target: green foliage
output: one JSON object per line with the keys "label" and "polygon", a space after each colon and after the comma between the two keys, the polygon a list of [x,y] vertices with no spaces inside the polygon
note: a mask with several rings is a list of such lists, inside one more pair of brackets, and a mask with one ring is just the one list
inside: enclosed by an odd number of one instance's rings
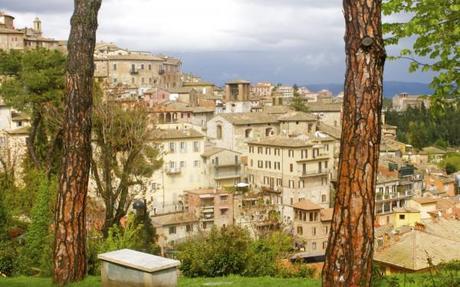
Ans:
{"label": "green foliage", "polygon": [[16,273],[17,269],[17,265],[16,263],[18,254],[17,253],[16,245],[13,241],[5,240],[0,240],[0,277],[1,279],[1,274],[3,274],[7,276],[10,276]]}
{"label": "green foliage", "polygon": [[142,226],[142,231],[140,236],[141,238],[141,243],[142,247],[141,247],[140,251],[152,254],[160,254],[160,247],[156,243],[157,237],[155,229],[153,226],[151,218],[148,211],[143,212],[141,211],[135,214],[135,223]]}
{"label": "green foliage", "polygon": [[203,276],[210,277],[223,276],[231,274],[242,274],[245,269],[248,257],[248,252],[251,241],[248,231],[244,229],[234,226],[230,226],[219,230],[215,227],[207,234],[203,233],[192,239],[178,246],[178,258],[181,262],[181,270],[185,276],[194,277]]}
{"label": "green foliage", "polygon": [[299,90],[297,85],[293,85],[294,93],[290,106],[296,111],[307,112],[309,111],[309,109],[300,95],[298,91]]}
{"label": "green foliage", "polygon": [[441,167],[445,169],[447,174],[451,174],[456,172],[460,170],[460,153],[448,153],[446,156],[446,158],[440,164]]}
{"label": "green foliage", "polygon": [[53,213],[55,200],[57,189],[57,182],[56,178],[48,179],[44,172],[37,172],[38,191],[31,213],[31,222],[26,234],[26,242],[21,257],[21,263],[26,273],[31,272],[29,268],[33,268],[36,270],[40,270],[41,275],[47,275],[51,274],[51,270],[52,264],[50,258],[52,258],[52,247],[53,239],[51,227],[54,217]]}
{"label": "green foliage", "polygon": [[386,15],[398,15],[397,20],[403,19],[400,14],[404,14],[406,21],[397,21],[389,23],[384,23],[383,27],[384,31],[390,37],[385,41],[389,45],[395,45],[404,39],[415,39],[411,48],[402,50],[397,58],[403,58],[411,60],[409,69],[411,72],[416,70],[427,71],[431,71],[436,74],[431,83],[431,87],[434,91],[433,99],[436,107],[443,107],[447,98],[455,98],[457,102],[460,102],[460,49],[458,44],[460,40],[460,6],[457,0],[385,0],[383,7],[383,13]]}
{"label": "green foliage", "polygon": [[252,242],[248,251],[248,260],[246,269],[244,273],[250,276],[275,276],[277,273],[277,261],[286,256],[292,250],[293,244],[293,238],[283,232],[276,231]]}
{"label": "green foliage", "polygon": [[100,233],[93,231],[88,236],[88,264],[89,274],[95,275],[100,274],[100,262],[97,258],[98,254],[112,251],[126,248],[136,250],[143,251],[143,225],[136,223],[135,214],[131,213],[127,215],[127,220],[124,226],[114,225],[108,230],[108,235],[106,239]]}
{"label": "green foliage", "polygon": [[391,125],[398,126],[397,135],[398,140],[412,145],[416,148],[420,149],[427,146],[436,145],[441,147],[450,146],[460,146],[460,110],[455,107],[446,107],[443,113],[436,115],[430,112],[423,107],[419,109],[409,107],[406,111],[402,112],[390,111],[386,111],[386,122]]}
{"label": "green foliage", "polygon": [[314,271],[303,264],[297,264],[293,265],[282,259],[287,257],[293,246],[293,238],[287,234],[280,231],[266,234],[262,237],[257,239],[250,238],[247,230],[237,226],[231,226],[220,229],[214,228],[208,233],[202,233],[177,246],[178,253],[177,257],[182,263],[181,270],[185,276],[195,277],[202,276],[211,277],[222,276],[226,276],[230,274],[238,274],[246,276],[275,276],[287,278],[292,277],[311,277]]}
{"label": "green foliage", "polygon": [[25,51],[0,52],[0,76],[4,76],[0,90],[0,95],[7,104],[20,111],[31,115],[31,128],[29,140],[32,144],[29,153],[32,164],[37,168],[43,168],[55,174],[59,170],[61,141],[61,130],[63,110],[63,105],[65,66],[66,58],[61,52],[42,49],[34,49]]}

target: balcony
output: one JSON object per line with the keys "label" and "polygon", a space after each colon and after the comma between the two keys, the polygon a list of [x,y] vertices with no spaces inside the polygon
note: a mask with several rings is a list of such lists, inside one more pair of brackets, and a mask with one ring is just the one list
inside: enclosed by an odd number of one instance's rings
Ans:
{"label": "balcony", "polygon": [[216,172],[215,176],[214,177],[215,180],[231,179],[235,178],[239,178],[241,177],[241,173],[239,172]]}
{"label": "balcony", "polygon": [[312,177],[323,176],[328,175],[329,171],[329,169],[320,169],[322,170],[314,171],[303,171],[301,176],[299,176],[303,178]]}
{"label": "balcony", "polygon": [[267,186],[261,186],[261,187],[262,192],[271,193],[275,193],[280,194],[282,192],[282,188],[281,187]]}
{"label": "balcony", "polygon": [[167,168],[166,170],[166,174],[170,175],[174,175],[182,173],[181,172],[181,168],[179,167],[176,167],[172,168]]}
{"label": "balcony", "polygon": [[214,213],[214,206],[204,206],[201,208],[201,212],[204,214]]}

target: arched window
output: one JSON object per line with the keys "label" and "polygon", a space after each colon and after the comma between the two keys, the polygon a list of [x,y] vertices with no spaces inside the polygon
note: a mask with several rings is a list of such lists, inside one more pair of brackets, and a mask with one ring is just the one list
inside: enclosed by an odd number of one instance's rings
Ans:
{"label": "arched window", "polygon": [[265,133],[267,137],[273,135],[274,133],[273,134],[273,129],[271,128],[266,128],[266,129]]}
{"label": "arched window", "polygon": [[246,129],[245,132],[245,138],[250,138],[252,135],[252,129],[248,128],[250,129]]}
{"label": "arched window", "polygon": [[222,134],[223,136],[222,131],[222,125],[218,124],[216,129],[217,137],[216,135],[217,139],[222,139]]}

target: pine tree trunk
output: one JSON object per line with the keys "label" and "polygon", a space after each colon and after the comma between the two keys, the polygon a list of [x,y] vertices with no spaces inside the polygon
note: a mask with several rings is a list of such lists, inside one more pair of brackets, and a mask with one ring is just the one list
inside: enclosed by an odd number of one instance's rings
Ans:
{"label": "pine tree trunk", "polygon": [[59,180],[59,187],[55,219],[54,270],[54,282],[61,286],[73,281],[77,281],[83,279],[87,272],[86,243],[85,209],[91,158],[91,121],[93,77],[94,69],[93,56],[96,38],[97,16],[102,0],[74,0],[74,13],[71,20],[71,30],[68,43],[68,58],[66,80],[66,87],[65,110],[63,129],[63,148],[64,152]]}
{"label": "pine tree trunk", "polygon": [[378,164],[379,148],[380,148],[383,68],[385,59],[385,51],[383,45],[381,25],[381,1],[357,0],[343,0],[346,28],[345,43],[347,69],[345,81],[341,149],[338,176],[338,186],[334,208],[334,213],[323,272],[323,286],[328,287],[351,286],[370,286],[372,271],[373,243],[374,239],[374,211],[375,187]]}

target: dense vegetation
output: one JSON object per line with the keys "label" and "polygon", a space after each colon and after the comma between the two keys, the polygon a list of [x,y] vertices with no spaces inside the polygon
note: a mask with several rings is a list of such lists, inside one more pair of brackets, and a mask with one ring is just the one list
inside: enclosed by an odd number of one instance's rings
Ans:
{"label": "dense vegetation", "polygon": [[446,107],[442,113],[432,113],[423,106],[419,109],[410,107],[404,112],[390,111],[386,111],[386,122],[391,125],[398,126],[397,137],[399,141],[410,144],[418,149],[429,146],[434,145],[441,147],[454,146],[460,146],[460,110],[455,107]]}
{"label": "dense vegetation", "polygon": [[194,277],[215,277],[233,274],[248,276],[274,276],[287,278],[288,277],[312,277],[314,272],[313,270],[304,265],[296,265],[292,266],[282,259],[287,257],[292,250],[293,245],[293,241],[292,237],[282,232],[275,232],[264,235],[257,239],[252,239],[247,230],[236,226],[231,226],[220,229],[214,228],[208,233],[203,233],[198,235],[179,245],[177,257],[181,262],[181,270],[185,276]]}

